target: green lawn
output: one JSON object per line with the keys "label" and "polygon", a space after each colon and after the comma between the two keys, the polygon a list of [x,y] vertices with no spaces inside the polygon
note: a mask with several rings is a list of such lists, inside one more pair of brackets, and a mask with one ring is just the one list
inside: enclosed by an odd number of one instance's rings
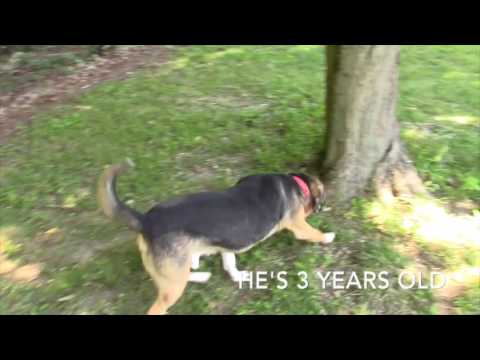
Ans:
{"label": "green lawn", "polygon": [[[94,186],[103,167],[129,156],[137,165],[136,169],[122,177],[119,183],[119,193],[141,210],[174,195],[232,185],[242,175],[262,172],[302,170],[314,161],[323,144],[325,83],[325,58],[323,46],[191,46],[175,50],[168,64],[153,72],[144,72],[129,80],[105,83],[68,105],[37,117],[32,126],[25,129],[0,148],[0,250],[13,266],[31,265],[41,269],[40,277],[33,282],[22,282],[0,275],[0,314],[144,314],[155,298],[155,290],[143,268],[134,240],[135,235],[110,222],[97,210]],[[202,268],[214,273],[208,284],[190,284],[181,300],[172,310],[172,314],[359,314],[401,313],[416,314],[438,313],[441,303],[431,290],[403,290],[395,286],[382,290],[322,290],[314,280],[304,291],[295,287],[295,272],[305,271],[312,276],[315,270],[387,271],[394,276],[402,270],[417,266],[449,272],[466,267],[480,267],[480,249],[470,238],[480,219],[478,204],[480,197],[480,46],[402,46],[399,117],[403,125],[403,137],[427,186],[438,200],[429,206],[440,209],[467,200],[473,203],[461,220],[466,224],[465,242],[458,244],[430,242],[419,222],[412,227],[404,226],[404,214],[416,215],[417,203],[400,204],[392,209],[383,209],[371,198],[357,199],[348,213],[330,212],[312,218],[311,223],[326,231],[335,231],[338,237],[332,245],[324,247],[298,242],[288,233],[280,234],[238,257],[239,268],[248,270],[287,271],[292,277],[288,289],[239,290],[223,271],[218,257],[202,259]],[[480,305],[477,300],[479,282],[474,282],[450,305],[460,313],[480,313]],[[461,218],[451,213],[441,214],[453,221]]]}

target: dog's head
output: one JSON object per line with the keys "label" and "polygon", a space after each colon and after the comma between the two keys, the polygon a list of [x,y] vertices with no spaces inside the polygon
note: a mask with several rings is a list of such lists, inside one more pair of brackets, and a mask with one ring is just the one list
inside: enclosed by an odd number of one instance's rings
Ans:
{"label": "dog's head", "polygon": [[303,180],[309,188],[311,196],[309,207],[310,207],[312,212],[318,212],[322,209],[326,202],[326,196],[325,189],[323,184],[318,177],[305,174],[289,174],[292,176],[296,176]]}

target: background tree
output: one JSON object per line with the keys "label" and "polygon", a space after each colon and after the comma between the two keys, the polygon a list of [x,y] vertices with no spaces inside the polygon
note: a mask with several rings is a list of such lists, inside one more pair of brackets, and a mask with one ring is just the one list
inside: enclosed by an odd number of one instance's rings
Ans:
{"label": "background tree", "polygon": [[343,45],[341,46],[327,46],[327,104],[326,108],[327,124],[325,153],[322,167],[328,186],[329,197],[336,203],[343,203],[360,194],[371,184],[383,201],[388,201],[401,194],[410,194],[424,191],[421,181],[405,150],[400,138],[400,127],[396,118],[400,49],[398,45]]}

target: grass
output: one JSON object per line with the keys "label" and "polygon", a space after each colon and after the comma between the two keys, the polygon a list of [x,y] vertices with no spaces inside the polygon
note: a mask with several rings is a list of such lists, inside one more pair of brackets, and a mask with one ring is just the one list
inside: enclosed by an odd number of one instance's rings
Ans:
{"label": "grass", "polygon": [[479,71],[480,55],[480,46],[411,46],[403,50],[400,82],[401,90],[399,108],[399,116],[403,121],[403,133],[410,151],[414,154],[417,167],[425,177],[431,191],[435,192],[437,196],[449,199],[480,199],[480,139],[479,135],[480,117],[480,75]]}
{"label": "grass", "polygon": [[461,297],[455,302],[460,314],[471,315],[478,315],[480,306],[480,284],[477,283],[477,286],[470,289]]}
{"label": "grass", "polygon": [[[302,170],[312,162],[323,144],[325,83],[325,49],[317,46],[191,46],[176,50],[169,63],[157,71],[140,73],[134,78],[119,82],[107,82],[72,102],[51,112],[39,115],[35,122],[0,148],[2,163],[0,170],[0,249],[17,268],[29,264],[42,264],[41,276],[33,282],[23,283],[0,277],[0,314],[143,314],[154,299],[155,290],[144,270],[131,233],[121,226],[110,223],[98,211],[94,195],[96,180],[103,166],[130,157],[137,163],[136,170],[122,177],[119,183],[119,193],[141,210],[172,196],[205,189],[217,189],[230,185],[247,173]],[[431,290],[402,290],[396,285],[384,290],[322,290],[314,277],[315,271],[387,271],[394,280],[402,270],[421,264],[430,271],[439,268],[450,271],[462,266],[478,266],[478,249],[469,245],[453,246],[433,245],[411,228],[402,227],[404,214],[415,214],[413,203],[379,211],[374,199],[356,199],[349,213],[326,213],[311,219],[312,225],[337,233],[337,240],[326,248],[296,241],[289,233],[282,233],[239,257],[239,269],[275,272],[288,271],[289,287],[282,291],[273,280],[267,290],[240,289],[227,278],[217,257],[202,259],[201,269],[208,269],[214,273],[208,284],[190,284],[182,299],[172,310],[172,314],[374,314],[389,313],[437,314],[440,302]],[[399,110],[398,114],[403,126],[403,137],[421,174],[441,205],[480,198],[479,139],[479,46],[404,46],[402,51]],[[480,313],[475,283],[452,304],[458,313]],[[300,270],[309,274],[309,288],[301,290],[296,287]],[[477,219],[470,209],[466,221]]]}

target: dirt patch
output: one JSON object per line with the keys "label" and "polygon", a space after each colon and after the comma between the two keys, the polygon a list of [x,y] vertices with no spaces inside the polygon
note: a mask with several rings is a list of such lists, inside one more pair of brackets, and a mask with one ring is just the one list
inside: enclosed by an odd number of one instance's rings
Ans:
{"label": "dirt patch", "polygon": [[[45,231],[38,231],[33,237],[33,239],[23,242],[23,247],[34,259],[42,261],[45,265],[52,269],[73,264],[85,264],[98,254],[108,249],[125,243],[133,240],[132,233],[123,229],[108,235],[97,234],[100,228],[107,225],[107,220],[103,218],[100,212],[96,210],[94,211],[80,211],[75,213],[75,216],[69,217],[62,217],[62,228],[53,227]],[[52,218],[60,216],[59,210],[42,210]],[[88,237],[86,233],[77,230],[86,226],[94,226],[88,229],[96,235]]]}
{"label": "dirt patch", "polygon": [[463,268],[447,274],[448,281],[446,286],[435,291],[435,294],[439,302],[438,304],[439,308],[439,313],[443,315],[453,315],[458,314],[453,301],[463,295],[468,288],[474,284],[480,284],[480,268],[470,267],[468,268]]}
{"label": "dirt patch", "polygon": [[195,105],[205,106],[206,105],[222,107],[235,109],[242,108],[248,108],[252,110],[256,110],[268,108],[271,104],[263,102],[259,102],[253,98],[246,96],[239,96],[223,95],[221,96],[215,96],[199,97],[191,100],[191,103]]}
{"label": "dirt patch", "polygon": [[0,277],[2,277],[13,282],[20,283],[26,283],[31,282],[35,280],[40,276],[43,266],[42,264],[38,263],[29,264],[21,266],[14,262],[8,259],[5,255],[0,253]]}
{"label": "dirt patch", "polygon": [[107,80],[120,80],[128,77],[138,70],[157,66],[166,62],[170,51],[170,46],[150,45],[146,46],[120,46],[103,57],[95,57],[92,61],[75,66],[71,74],[65,75],[53,73],[37,83],[31,84],[2,95],[0,99],[0,145],[17,129],[19,124],[30,122],[33,116],[37,113],[70,100],[73,96],[77,95]]}
{"label": "dirt patch", "polygon": [[474,210],[476,210],[480,209],[480,204],[470,199],[464,199],[466,200],[458,201],[452,201],[448,203],[448,207],[449,211],[455,215],[471,215]]}
{"label": "dirt patch", "polygon": [[247,168],[251,160],[246,156],[241,154],[231,155],[217,156],[213,158],[206,158],[206,155],[201,153],[201,149],[198,152],[180,153],[175,157],[175,174],[180,178],[188,177],[189,179],[203,183],[221,176],[236,179],[241,176],[244,176],[246,167]]}

